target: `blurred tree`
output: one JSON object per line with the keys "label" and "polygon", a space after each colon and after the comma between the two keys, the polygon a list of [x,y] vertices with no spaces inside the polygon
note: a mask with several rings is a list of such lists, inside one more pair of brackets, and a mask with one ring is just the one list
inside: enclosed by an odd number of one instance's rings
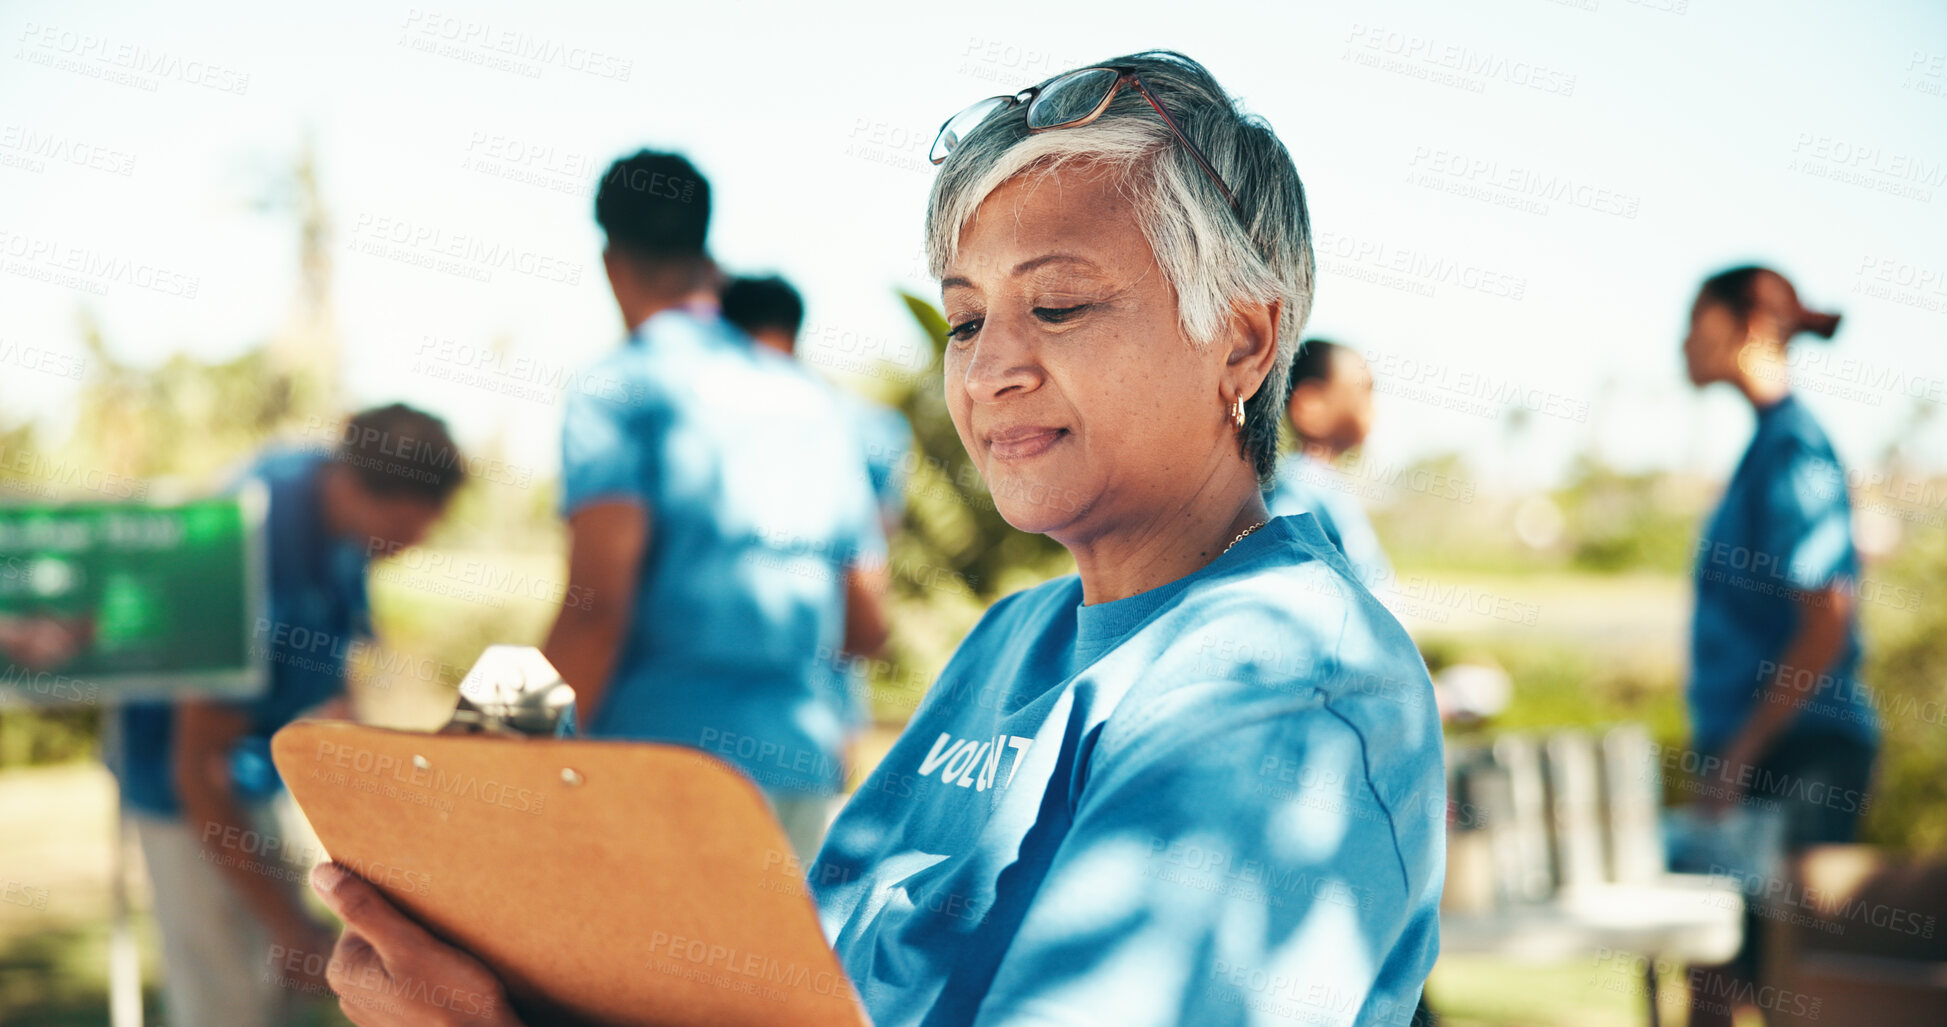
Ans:
{"label": "blurred tree", "polygon": [[[1947,532],[1940,531],[1941,502],[1937,500],[1908,509],[1916,523],[1932,522],[1932,529],[1912,532],[1895,557],[1867,570],[1861,592],[1865,639],[1865,684],[1872,690],[1883,726],[1883,745],[1863,834],[1866,841],[1935,854],[1947,854],[1947,606],[1940,591],[1947,582]],[[1947,496],[1947,479],[1936,478],[1925,484],[1930,497]]]}
{"label": "blurred tree", "polygon": [[[218,484],[218,477],[272,437],[301,434],[312,445],[332,445],[338,420],[338,345],[331,296],[330,221],[308,144],[290,170],[288,185],[272,186],[290,201],[267,209],[296,211],[300,281],[284,326],[272,337],[227,360],[207,362],[179,351],[151,369],[116,357],[94,312],[84,306],[77,314],[76,333],[87,356],[87,373],[77,398],[74,431],[51,450],[33,424],[0,429],[0,494],[14,493],[31,502],[128,498],[83,491],[97,476],[68,473],[71,468],[87,468],[105,475],[165,483],[147,498],[168,499],[172,480],[189,492]],[[97,709],[0,712],[0,764],[78,759],[93,751]]]}

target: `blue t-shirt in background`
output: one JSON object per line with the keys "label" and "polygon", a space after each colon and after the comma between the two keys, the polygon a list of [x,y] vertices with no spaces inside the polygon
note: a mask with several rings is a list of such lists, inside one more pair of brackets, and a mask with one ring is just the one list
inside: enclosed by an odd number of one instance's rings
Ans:
{"label": "blue t-shirt in background", "polygon": [[825,929],[877,1026],[981,1024],[1407,1024],[1438,951],[1437,913],[1444,868],[1445,789],[1440,725],[1426,670],[1412,642],[1390,613],[1350,577],[1311,517],[1277,518],[1192,576],[1120,601],[1083,606],[1079,579],[1068,576],[997,602],[962,644],[900,738],[838,818],[809,877]]}
{"label": "blue t-shirt in background", "polygon": [[1362,505],[1355,496],[1356,485],[1335,467],[1301,453],[1286,457],[1278,467],[1276,487],[1266,497],[1267,508],[1273,517],[1310,512],[1317,520],[1321,529],[1368,587],[1375,587],[1392,576],[1392,567]]}
{"label": "blue t-shirt in background", "polygon": [[[1859,573],[1845,473],[1824,432],[1796,397],[1790,396],[1758,412],[1756,432],[1699,541],[1695,571],[1697,598],[1692,637],[1691,681],[1687,692],[1697,746],[1704,751],[1721,751],[1746,723],[1799,627],[1801,616],[1794,594],[1856,585]],[[1805,668],[1804,680],[1817,684],[1784,732],[1786,738],[1835,733],[1876,744],[1880,727],[1868,690],[1856,679],[1861,661],[1857,612],[1849,620],[1843,651],[1831,668]]]}
{"label": "blue t-shirt in background", "polygon": [[910,423],[901,411],[839,389],[842,402],[848,409],[863,444],[870,485],[876,498],[882,520],[897,523],[903,516],[906,504],[905,489],[913,454],[913,431]]}
{"label": "blue t-shirt in background", "polygon": [[[834,386],[834,391],[851,418],[864,447],[865,464],[881,525],[897,526],[903,519],[906,506],[905,490],[914,457],[913,430],[902,412]],[[854,731],[866,727],[871,719],[869,685],[863,662],[844,659],[841,655],[838,673],[845,721]]]}
{"label": "blue t-shirt in background", "polygon": [[641,566],[630,628],[590,735],[687,744],[727,759],[773,794],[831,794],[841,786],[840,750],[845,736],[844,686],[833,658],[845,638],[845,570],[860,561],[882,559],[884,547],[855,429],[828,387],[790,359],[754,344],[724,321],[673,309],[644,321],[629,343],[593,367],[566,408],[563,438],[563,511],[569,516],[596,502],[639,502],[649,513],[650,541]]}
{"label": "blue t-shirt in background", "polygon": [[[367,549],[354,540],[333,537],[324,524],[319,475],[331,456],[315,449],[268,449],[247,468],[242,477],[262,481],[267,493],[266,540],[268,577],[268,618],[250,627],[252,654],[268,650],[269,682],[264,696],[230,704],[248,715],[249,733],[231,759],[239,794],[260,796],[282,787],[269,760],[268,738],[300,714],[344,693],[346,657],[372,633],[366,585]],[[122,708],[121,750],[117,764],[124,801],[136,809],[159,816],[175,816],[181,811],[173,780],[174,705],[166,703],[132,703]]]}

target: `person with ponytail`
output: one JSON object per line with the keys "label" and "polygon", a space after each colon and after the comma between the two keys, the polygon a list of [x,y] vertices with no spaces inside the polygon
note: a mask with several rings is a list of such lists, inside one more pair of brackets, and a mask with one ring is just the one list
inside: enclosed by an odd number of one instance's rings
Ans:
{"label": "person with ponytail", "polygon": [[[1696,750],[1720,761],[1698,794],[1713,813],[1747,801],[1782,812],[1786,849],[1854,840],[1878,748],[1880,727],[1868,693],[1857,679],[1862,655],[1857,613],[1859,565],[1843,466],[1812,412],[1790,391],[1788,346],[1797,337],[1832,338],[1840,315],[1807,310],[1786,278],[1767,267],[1743,266],[1712,275],[1700,288],[1683,349],[1690,381],[1699,388],[1722,382],[1740,391],[1756,411],[1756,432],[1698,542],[1695,571],[1696,597],[1687,698]],[[1757,981],[1760,919],[1747,912],[1744,949],[1730,964],[1693,973],[1691,1024],[1731,1024],[1733,1011],[1721,997],[1752,993],[1736,984]]]}

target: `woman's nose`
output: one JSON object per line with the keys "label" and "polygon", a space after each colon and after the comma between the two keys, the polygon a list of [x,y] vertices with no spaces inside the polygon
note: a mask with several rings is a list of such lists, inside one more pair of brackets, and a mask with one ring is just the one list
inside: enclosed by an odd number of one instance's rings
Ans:
{"label": "woman's nose", "polygon": [[977,402],[991,402],[1012,394],[1032,391],[1041,382],[1041,372],[1036,362],[1034,348],[1026,333],[1001,318],[989,317],[972,344],[964,375],[964,382],[970,397]]}

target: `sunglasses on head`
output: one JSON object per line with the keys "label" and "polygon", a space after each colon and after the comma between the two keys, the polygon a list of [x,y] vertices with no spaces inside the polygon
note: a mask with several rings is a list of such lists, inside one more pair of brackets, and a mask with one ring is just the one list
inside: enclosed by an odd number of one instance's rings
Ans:
{"label": "sunglasses on head", "polygon": [[954,148],[992,114],[1026,102],[1027,125],[1030,133],[1083,126],[1097,120],[1124,86],[1133,87],[1150,105],[1223,196],[1240,220],[1244,217],[1233,193],[1200,149],[1187,137],[1175,120],[1132,68],[1092,67],[1068,72],[1042,86],[1030,87],[1016,94],[989,97],[974,103],[947,120],[934,141],[929,156],[935,166],[945,161]]}

